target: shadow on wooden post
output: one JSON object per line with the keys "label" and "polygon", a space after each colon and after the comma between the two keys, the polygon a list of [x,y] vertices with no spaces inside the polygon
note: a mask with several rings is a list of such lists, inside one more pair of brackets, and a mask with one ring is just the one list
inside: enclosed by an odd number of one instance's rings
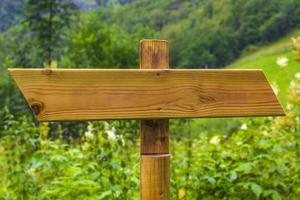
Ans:
{"label": "shadow on wooden post", "polygon": [[[170,165],[169,142],[169,123],[168,119],[150,119],[141,121],[141,200],[170,200]],[[169,51],[168,42],[164,40],[142,40],[140,43],[140,69],[169,69]],[[158,81],[160,81],[158,75]]]}

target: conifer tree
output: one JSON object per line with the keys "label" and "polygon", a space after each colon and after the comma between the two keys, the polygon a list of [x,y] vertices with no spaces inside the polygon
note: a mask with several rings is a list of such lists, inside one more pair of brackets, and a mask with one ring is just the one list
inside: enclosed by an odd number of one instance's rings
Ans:
{"label": "conifer tree", "polygon": [[64,38],[64,28],[70,25],[72,17],[78,9],[74,2],[71,0],[28,0],[26,6],[26,20],[28,24],[30,30],[37,40],[40,55],[42,59],[47,65],[51,65],[51,61],[59,59],[59,50],[62,45],[62,42]]}

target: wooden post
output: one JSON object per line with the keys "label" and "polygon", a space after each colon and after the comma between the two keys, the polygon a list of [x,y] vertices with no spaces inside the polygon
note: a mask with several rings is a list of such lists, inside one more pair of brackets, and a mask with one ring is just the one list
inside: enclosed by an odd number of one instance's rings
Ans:
{"label": "wooden post", "polygon": [[[170,200],[170,165],[169,142],[169,123],[168,119],[150,119],[141,121],[141,193],[141,200]],[[164,40],[142,40],[140,43],[140,69],[169,69],[169,51],[168,42]],[[159,72],[156,74],[158,83],[160,75]]]}

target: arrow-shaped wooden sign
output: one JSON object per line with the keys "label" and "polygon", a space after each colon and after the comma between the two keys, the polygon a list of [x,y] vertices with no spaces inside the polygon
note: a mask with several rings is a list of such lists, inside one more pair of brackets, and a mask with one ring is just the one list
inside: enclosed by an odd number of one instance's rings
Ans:
{"label": "arrow-shaped wooden sign", "polygon": [[263,72],[259,70],[100,70],[82,69],[78,70],[70,69],[9,69],[12,75],[32,110],[40,121],[67,120],[123,119],[175,118],[246,116],[258,116],[285,115]]}

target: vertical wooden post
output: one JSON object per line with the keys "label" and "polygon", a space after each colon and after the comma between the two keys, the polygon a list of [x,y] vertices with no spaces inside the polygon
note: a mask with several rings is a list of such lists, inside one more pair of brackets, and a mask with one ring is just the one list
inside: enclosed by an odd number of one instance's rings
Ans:
{"label": "vertical wooden post", "polygon": [[[170,200],[170,165],[169,142],[169,119],[150,119],[141,121],[141,192],[141,200]],[[164,40],[142,40],[140,43],[140,69],[169,69],[169,51],[168,42]]]}

